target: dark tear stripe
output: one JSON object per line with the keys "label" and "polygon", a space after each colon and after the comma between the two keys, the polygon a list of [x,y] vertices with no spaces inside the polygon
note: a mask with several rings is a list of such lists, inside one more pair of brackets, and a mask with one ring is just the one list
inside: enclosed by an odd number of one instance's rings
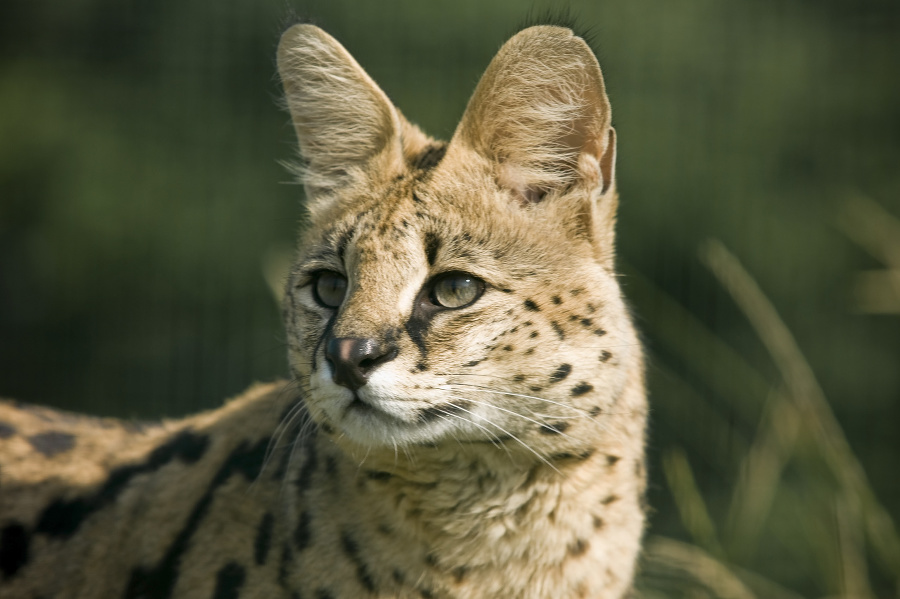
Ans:
{"label": "dark tear stripe", "polygon": [[39,518],[34,532],[46,534],[55,538],[69,538],[91,514],[116,501],[117,497],[136,476],[156,471],[176,458],[188,465],[195,463],[205,454],[209,444],[209,436],[196,434],[188,429],[179,433],[162,445],[153,450],[145,462],[138,464],[119,467],[113,470],[101,488],[93,494],[72,499],[58,499],[45,508]]}
{"label": "dark tear stripe", "polygon": [[10,424],[0,421],[0,439],[4,439],[13,436],[16,432],[16,428]]}
{"label": "dark tear stripe", "polygon": [[274,523],[274,518],[272,514],[267,512],[263,517],[259,525],[254,543],[254,557],[257,565],[263,565],[267,558],[271,545],[272,535]]}
{"label": "dark tear stripe", "polygon": [[345,530],[341,535],[341,546],[347,556],[356,567],[356,571],[357,577],[361,585],[368,591],[372,593],[376,591],[374,581],[368,567],[361,559],[358,546],[353,538]]}
{"label": "dark tear stripe", "polygon": [[311,515],[306,511],[301,513],[294,535],[294,540],[295,546],[298,551],[302,551],[309,546],[311,538]]}
{"label": "dark tear stripe", "polygon": [[230,562],[221,568],[217,574],[215,590],[213,594],[213,599],[238,599],[239,592],[245,581],[246,575],[245,569],[236,562]]}
{"label": "dark tear stripe", "polygon": [[440,239],[433,232],[427,232],[425,235],[424,242],[426,257],[429,265],[434,266],[438,252],[440,249],[442,244]]}
{"label": "dark tear stripe", "polygon": [[428,350],[424,340],[424,336],[429,327],[429,321],[416,314],[416,308],[410,318],[405,324],[405,330],[412,341],[416,344],[420,351],[421,356],[423,360],[427,360]]}
{"label": "dark tear stripe", "polygon": [[30,537],[25,527],[20,524],[16,523],[4,527],[0,533],[0,572],[6,580],[15,575],[22,566],[26,565],[29,560]]}
{"label": "dark tear stripe", "polygon": [[52,457],[58,454],[67,452],[75,446],[75,437],[73,434],[57,431],[48,431],[27,437],[27,440],[35,450],[47,457]]}
{"label": "dark tear stripe", "polygon": [[312,356],[311,369],[314,373],[317,369],[317,354],[322,345],[323,341],[331,334],[337,317],[337,310],[335,310],[327,322],[321,336],[316,342]]}
{"label": "dark tear stripe", "polygon": [[270,439],[264,438],[250,446],[248,441],[244,441],[227,457],[211,482],[206,492],[195,505],[182,528],[157,566],[152,568],[139,567],[133,568],[124,598],[145,598],[164,599],[170,597],[178,577],[178,569],[183,555],[188,548],[191,539],[209,510],[216,490],[231,478],[234,474],[239,473],[248,481],[254,481],[259,475],[264,464],[266,452]]}
{"label": "dark tear stripe", "polygon": [[550,377],[550,382],[553,383],[558,382],[566,378],[570,373],[572,369],[572,365],[565,363],[559,366]]}

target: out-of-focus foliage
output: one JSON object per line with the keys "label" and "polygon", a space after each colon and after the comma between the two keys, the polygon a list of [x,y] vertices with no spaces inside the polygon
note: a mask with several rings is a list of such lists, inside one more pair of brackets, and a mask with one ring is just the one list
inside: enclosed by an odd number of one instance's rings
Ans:
{"label": "out-of-focus foliage", "polygon": [[[605,73],[619,136],[620,240],[624,285],[648,342],[651,398],[651,541],[643,580],[648,597],[897,597],[898,555],[889,518],[900,518],[900,479],[897,475],[900,411],[900,174],[900,4],[895,0],[571,1],[571,12],[592,35]],[[293,158],[292,131],[278,105],[273,53],[288,10],[283,2],[170,0],[6,0],[0,4],[0,395],[122,417],[173,416],[213,406],[253,381],[285,374],[280,317],[265,279],[292,244],[301,218],[302,191],[277,162]],[[507,1],[322,0],[293,7],[339,38],[410,119],[447,139],[487,61],[527,15],[529,4]],[[730,249],[704,243],[713,236]]]}

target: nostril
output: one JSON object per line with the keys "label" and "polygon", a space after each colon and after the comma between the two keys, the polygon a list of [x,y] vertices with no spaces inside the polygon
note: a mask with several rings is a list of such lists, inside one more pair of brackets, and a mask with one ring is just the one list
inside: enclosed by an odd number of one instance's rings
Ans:
{"label": "nostril", "polygon": [[374,339],[346,338],[332,338],[326,345],[325,356],[333,371],[333,380],[338,384],[356,390],[365,384],[372,370],[384,363],[394,359],[398,354],[398,348],[391,346],[385,346]]}

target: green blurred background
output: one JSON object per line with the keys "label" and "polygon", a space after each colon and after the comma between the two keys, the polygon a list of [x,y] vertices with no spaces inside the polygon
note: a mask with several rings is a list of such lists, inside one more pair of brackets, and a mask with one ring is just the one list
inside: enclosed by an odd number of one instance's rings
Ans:
{"label": "green blurred background", "polygon": [[[756,597],[900,597],[900,547],[887,516],[900,517],[900,285],[884,284],[900,267],[900,202],[900,4],[897,0],[573,1],[565,5],[593,38],[607,82],[619,138],[620,242],[623,282],[648,346],[652,415],[650,430],[650,535],[683,540],[695,564],[709,556]],[[0,395],[92,413],[139,418],[175,416],[215,406],[253,381],[285,376],[285,354],[278,310],[264,274],[291,248],[301,218],[302,191],[278,163],[294,156],[288,116],[276,107],[280,91],[273,64],[277,39],[292,11],[337,36],[410,119],[435,136],[449,138],[477,79],[499,46],[530,13],[561,6],[507,1],[255,2],[248,0],[5,0],[0,6]],[[814,418],[801,415],[786,443],[778,410],[801,395],[788,370],[699,256],[707,238],[717,238],[741,261],[793,333],[869,482],[847,479],[824,445],[833,431],[815,436]],[[675,597],[727,596],[712,583],[674,582],[650,564],[646,592]],[[753,517],[740,507],[747,496],[757,503]]]}

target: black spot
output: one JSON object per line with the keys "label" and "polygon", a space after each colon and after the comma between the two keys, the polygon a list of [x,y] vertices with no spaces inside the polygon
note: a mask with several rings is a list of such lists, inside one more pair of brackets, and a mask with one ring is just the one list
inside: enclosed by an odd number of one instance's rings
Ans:
{"label": "black spot", "polygon": [[535,385],[529,387],[529,390],[536,393],[540,392],[544,389],[540,386]]}
{"label": "black spot", "polygon": [[246,576],[244,568],[235,562],[230,562],[221,568],[217,574],[215,589],[213,595],[213,599],[238,599],[240,589],[244,583]]}
{"label": "black spot", "polygon": [[550,382],[555,383],[565,379],[571,373],[572,367],[570,364],[564,363],[559,366],[550,376]]}
{"label": "black spot", "polygon": [[392,476],[390,472],[369,470],[365,472],[369,479],[382,482],[390,480]]}
{"label": "black spot", "polygon": [[9,424],[5,422],[0,421],[0,439],[4,439],[13,436],[16,432],[16,428]]}
{"label": "black spot", "polygon": [[586,304],[586,309],[588,313],[594,313],[596,310],[595,306],[593,304],[589,303]]}
{"label": "black spot", "polygon": [[34,449],[47,457],[51,457],[71,450],[75,444],[75,436],[71,434],[57,431],[48,431],[28,437],[27,439]]}
{"label": "black spot", "polygon": [[599,360],[604,363],[608,361],[612,356],[611,352],[607,351],[608,350],[603,350],[600,355]]}
{"label": "black spot", "polygon": [[444,157],[447,147],[447,143],[436,143],[428,146],[413,162],[413,167],[417,170],[428,171],[436,167]]}
{"label": "black spot", "polygon": [[9,524],[0,531],[0,571],[5,579],[9,579],[16,574],[18,570],[28,562],[29,554],[30,538],[25,528],[20,524]]}
{"label": "black spot", "polygon": [[293,559],[293,552],[289,543],[285,542],[282,547],[281,559],[279,564],[278,577],[278,583],[283,588],[288,588],[288,583],[289,569],[292,565]]}
{"label": "black spot", "polygon": [[551,321],[551,326],[561,340],[565,340],[565,333],[561,326],[555,321]]}
{"label": "black spot", "polygon": [[557,435],[561,434],[569,428],[569,423],[563,422],[557,422],[553,423],[542,424],[539,430],[540,433],[547,435]]}
{"label": "black spot", "polygon": [[463,366],[468,367],[473,367],[479,364],[483,360],[473,360],[464,364]]}
{"label": "black spot", "polygon": [[438,568],[438,563],[437,559],[435,555],[431,553],[427,553],[424,558],[425,563],[430,567],[434,568]]}
{"label": "black spot", "polygon": [[417,422],[424,423],[430,422],[442,416],[456,414],[465,411],[470,404],[464,400],[458,400],[456,401],[447,403],[436,406],[430,406],[419,411],[417,418]]}
{"label": "black spot", "polygon": [[518,374],[514,376],[512,380],[515,382],[522,382],[526,379],[526,375],[522,374]]}
{"label": "black spot", "polygon": [[561,298],[557,295],[553,295],[551,299],[552,302],[557,305],[560,305],[562,302]]}
{"label": "black spot", "polygon": [[337,461],[333,455],[327,455],[325,460],[326,464],[325,467],[326,473],[330,478],[334,478],[338,473],[338,465]]}
{"label": "black spot", "polygon": [[412,198],[415,203],[423,203],[423,202],[417,193],[413,193]]}
{"label": "black spot", "polygon": [[428,367],[426,363],[422,361],[420,361],[416,364],[416,368],[419,372],[424,371],[428,369]]}
{"label": "black spot", "polygon": [[514,348],[510,345],[506,345],[501,348],[505,351],[512,351],[513,349]]}
{"label": "black spot", "polygon": [[178,569],[183,555],[190,544],[191,539],[209,510],[215,491],[235,474],[240,474],[248,481],[254,481],[259,475],[265,461],[266,452],[270,439],[264,438],[252,446],[245,440],[233,450],[222,464],[204,494],[191,511],[184,526],[175,538],[156,567],[139,566],[133,569],[125,593],[124,598],[142,598],[146,597],[163,598],[171,597],[174,585],[178,578]]}
{"label": "black spot", "polygon": [[568,318],[569,321],[574,321],[579,319],[581,317],[575,314],[570,314]]}
{"label": "black spot", "polygon": [[300,516],[293,535],[295,547],[298,551],[302,551],[309,546],[311,538],[311,516],[309,512],[305,511],[300,514]]}
{"label": "black spot", "polygon": [[603,336],[607,334],[607,333],[604,329],[600,328],[599,328],[594,331],[595,336],[596,335],[599,336]]}
{"label": "black spot", "polygon": [[591,327],[593,323],[592,324],[592,320],[589,318],[582,318],[580,322],[583,326],[587,327]]}
{"label": "black spot", "polygon": [[607,463],[610,467],[611,466],[615,465],[621,458],[619,456],[611,455],[607,455]]}
{"label": "black spot", "polygon": [[318,465],[318,458],[314,439],[310,439],[305,445],[306,453],[306,459],[302,465],[298,474],[296,482],[298,488],[302,490],[309,488],[314,473]]}
{"label": "black spot", "polygon": [[454,581],[458,583],[462,582],[465,578],[468,572],[468,568],[461,566],[454,569],[451,573],[454,577]]}
{"label": "black spot", "polygon": [[524,353],[524,355],[530,355],[534,353],[535,348],[532,347],[532,348],[527,349]]}
{"label": "black spot", "polygon": [[603,528],[605,524],[604,520],[598,516],[594,515],[592,518],[593,527],[598,530]]}
{"label": "black spot", "polygon": [[394,569],[392,573],[392,577],[395,582],[399,585],[404,584],[405,580],[405,576],[402,571],[398,569]]}
{"label": "black spot", "polygon": [[206,452],[209,442],[208,437],[186,430],[179,433],[152,451],[150,455],[143,463],[119,467],[113,470],[102,487],[93,494],[69,499],[57,499],[42,511],[34,531],[56,537],[69,538],[90,515],[115,501],[119,495],[135,476],[155,471],[176,459],[189,464],[198,461]]}
{"label": "black spot", "polygon": [[515,292],[511,289],[507,288],[502,288],[499,290],[505,293],[511,293]]}
{"label": "black spot", "polygon": [[538,331],[532,331],[529,336],[531,338],[535,338],[539,335]]}
{"label": "black spot", "polygon": [[576,539],[573,543],[569,545],[567,549],[570,556],[577,557],[583,555],[588,549],[590,545],[588,541],[581,539]]}
{"label": "black spot", "polygon": [[441,241],[433,232],[426,232],[424,240],[426,257],[429,265],[434,266],[436,258],[441,246]]}
{"label": "black spot", "polygon": [[570,293],[572,296],[576,296],[584,292],[584,288],[577,288],[572,290],[571,289]]}
{"label": "black spot", "polygon": [[267,558],[271,545],[272,535],[274,523],[274,518],[272,514],[267,512],[263,517],[259,525],[254,543],[254,556],[255,560],[258,565],[263,565]]}
{"label": "black spot", "polygon": [[620,498],[616,495],[609,495],[601,501],[601,505],[607,506],[619,500]]}
{"label": "black spot", "polygon": [[581,382],[572,388],[570,392],[572,396],[580,396],[585,394],[593,390],[593,386],[586,382]]}
{"label": "black spot", "polygon": [[590,417],[595,417],[599,415],[602,411],[601,407],[599,406],[595,406],[590,409],[589,414]]}
{"label": "black spot", "polygon": [[340,262],[344,263],[345,252],[350,240],[355,232],[354,228],[349,228],[342,233],[338,239],[336,245],[336,251],[338,255]]}
{"label": "black spot", "polygon": [[526,299],[523,304],[526,309],[530,311],[536,311],[534,312],[540,311],[540,309],[536,303],[532,300],[530,299]]}
{"label": "black spot", "polygon": [[368,591],[374,593],[375,591],[375,584],[371,574],[367,566],[362,560],[357,543],[345,530],[341,535],[341,547],[349,559],[356,567],[357,578],[361,585]]}

